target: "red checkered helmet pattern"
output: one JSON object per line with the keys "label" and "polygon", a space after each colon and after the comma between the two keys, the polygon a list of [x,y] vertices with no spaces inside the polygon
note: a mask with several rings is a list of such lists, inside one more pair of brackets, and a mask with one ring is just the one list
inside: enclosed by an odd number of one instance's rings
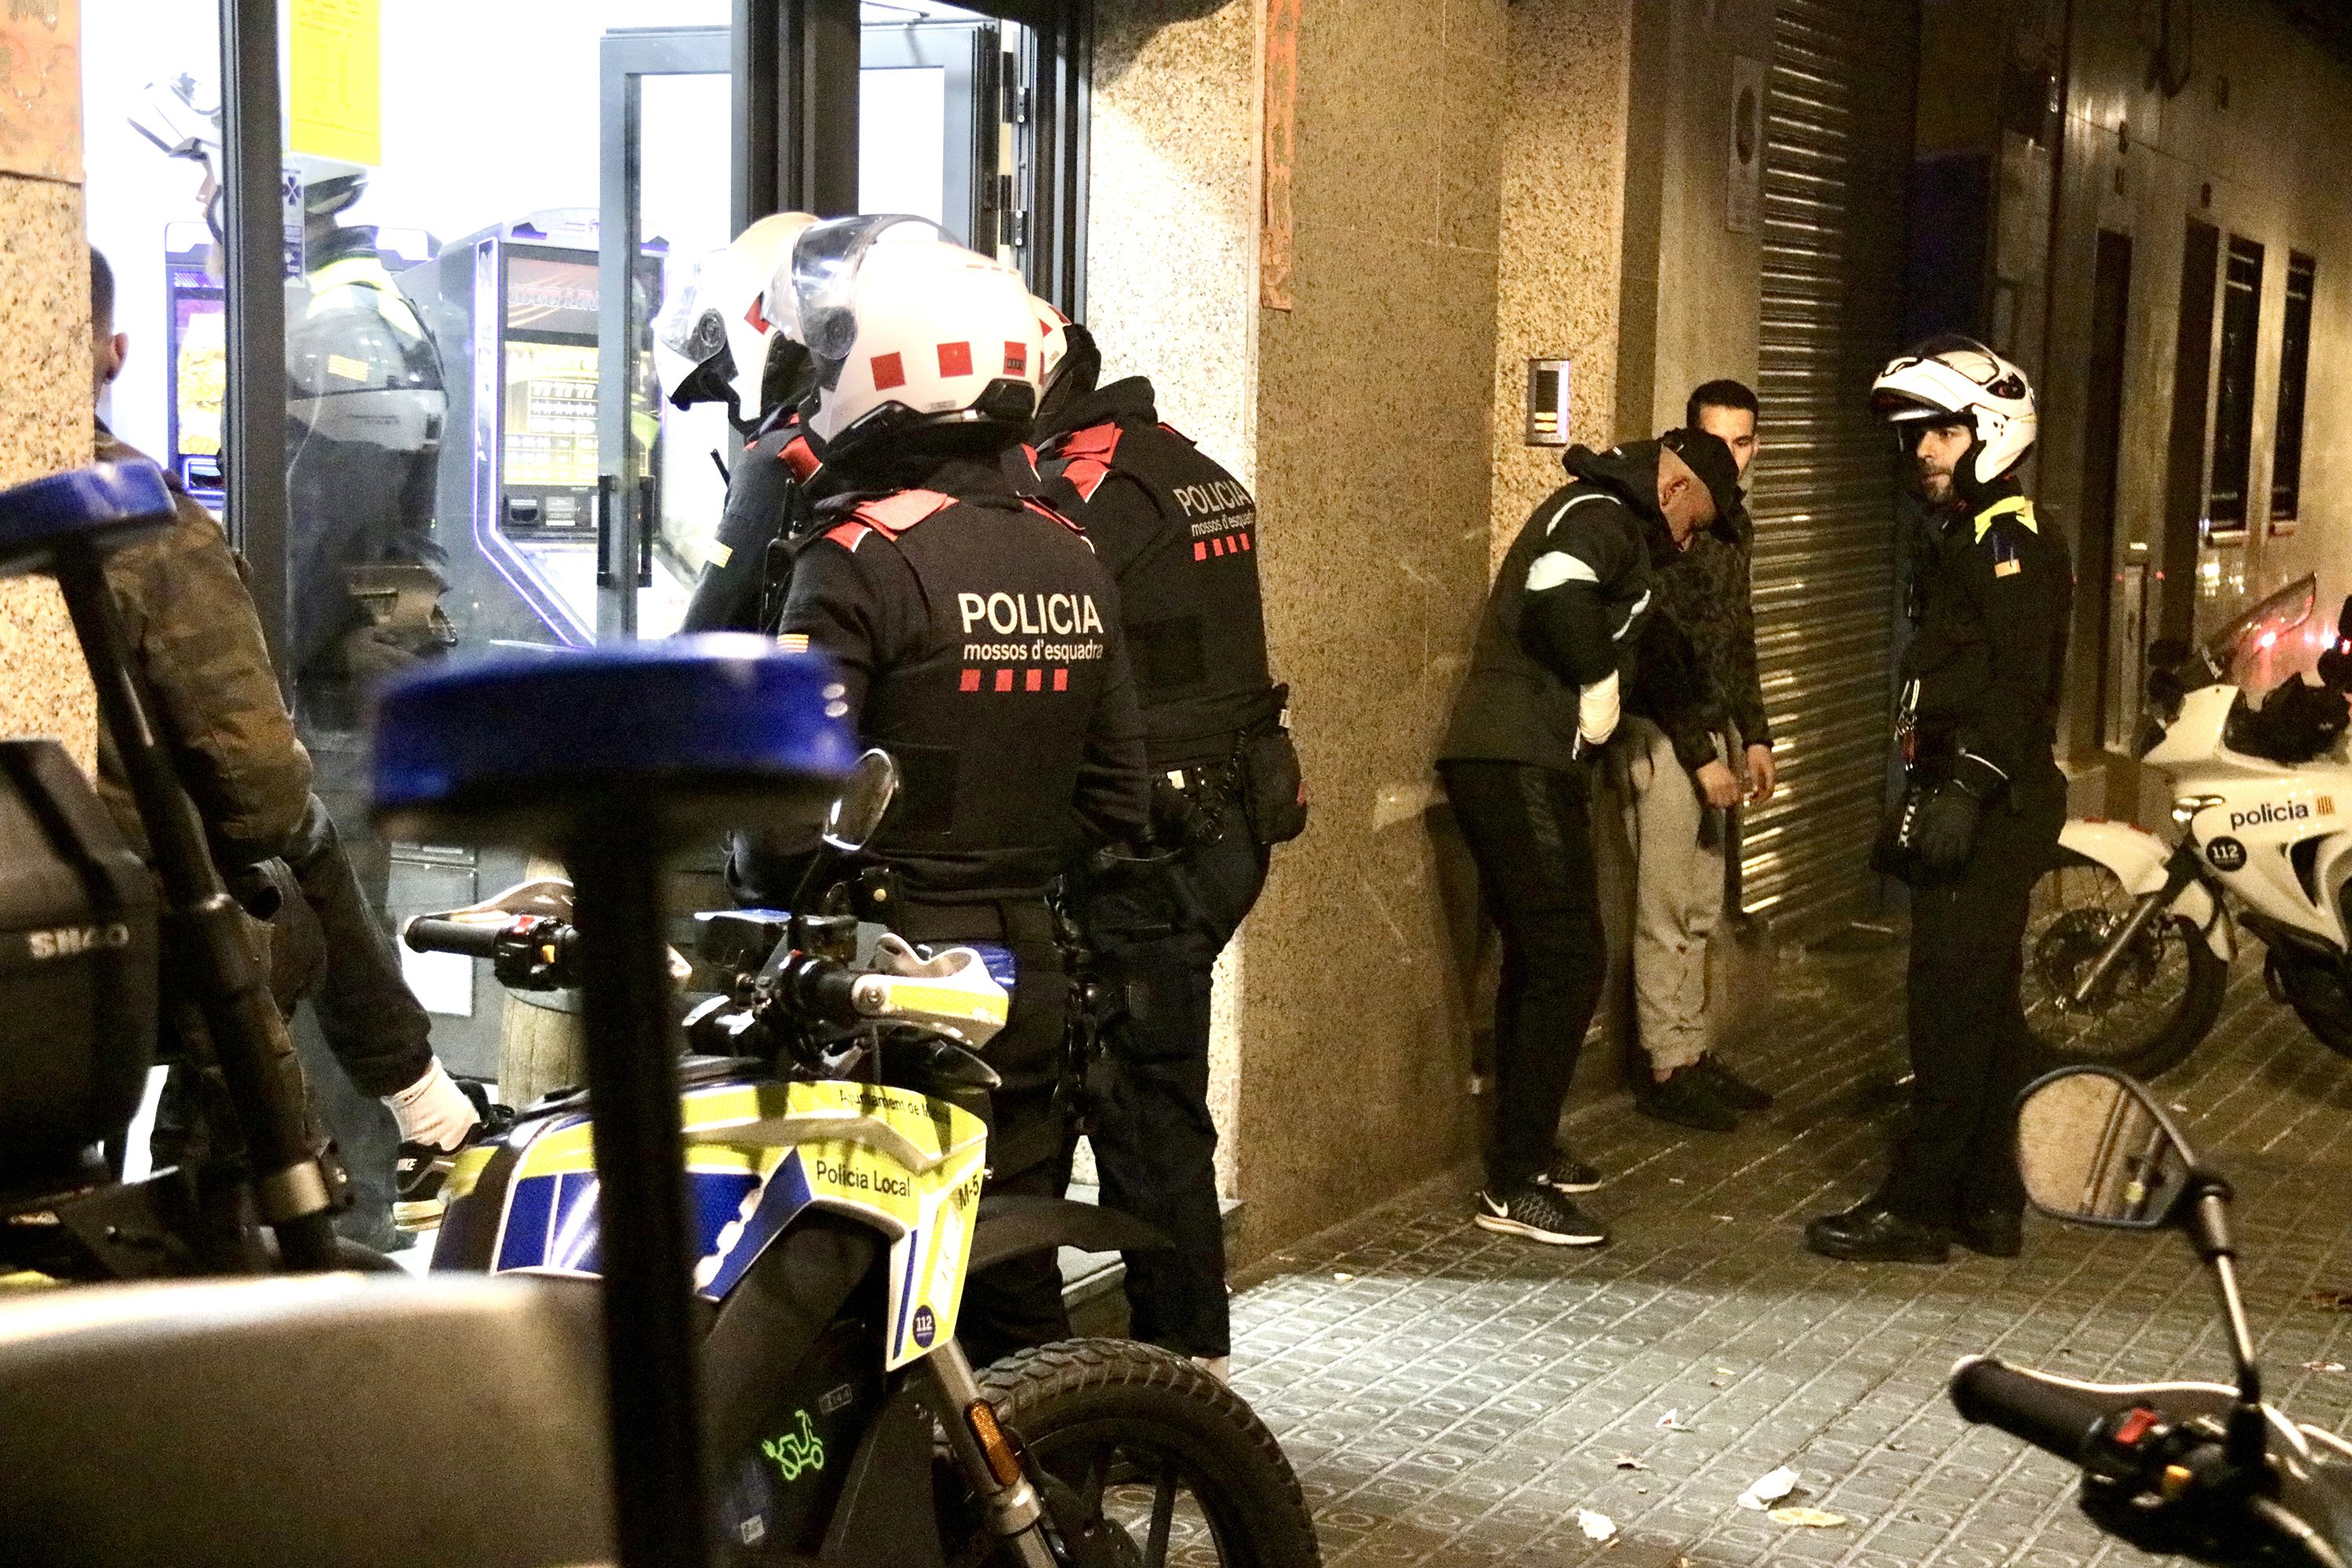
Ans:
{"label": "red checkered helmet pattern", "polygon": [[[1013,408],[1025,425],[1042,384],[1039,324],[1024,283],[1012,268],[941,239],[936,228],[916,219],[849,219],[814,226],[804,234],[795,254],[797,321],[819,369],[818,405],[809,427],[823,441],[835,445],[866,428],[1003,420]],[[862,232],[826,233],[849,225],[866,225]]]}

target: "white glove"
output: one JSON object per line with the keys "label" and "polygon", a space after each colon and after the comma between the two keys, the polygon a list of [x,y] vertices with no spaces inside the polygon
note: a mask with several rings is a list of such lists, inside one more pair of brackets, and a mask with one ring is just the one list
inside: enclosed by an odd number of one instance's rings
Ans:
{"label": "white glove", "polygon": [[436,1056],[425,1074],[413,1084],[383,1100],[397,1120],[403,1142],[426,1144],[444,1151],[457,1148],[480,1118],[472,1101],[463,1093]]}
{"label": "white glove", "polygon": [[1609,740],[1618,724],[1621,714],[1619,675],[1614,670],[1601,679],[1580,687],[1579,700],[1579,734],[1587,746],[1598,746]]}

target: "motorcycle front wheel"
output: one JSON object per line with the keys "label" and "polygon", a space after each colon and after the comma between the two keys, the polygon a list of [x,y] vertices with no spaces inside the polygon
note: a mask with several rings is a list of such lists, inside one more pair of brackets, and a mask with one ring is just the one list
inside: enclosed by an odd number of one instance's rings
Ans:
{"label": "motorcycle front wheel", "polygon": [[2318,1040],[2338,1054],[2352,1058],[2352,984],[2337,963],[2305,954],[2274,947],[2266,957],[2266,980],[2273,996],[2286,1003]]}
{"label": "motorcycle front wheel", "polygon": [[[1120,1568],[1166,1568],[1167,1563],[1215,1564],[1220,1568],[1316,1568],[1321,1560],[1313,1525],[1297,1479],[1273,1436],[1243,1400],[1190,1360],[1150,1344],[1111,1340],[1070,1341],[1017,1353],[980,1371],[980,1384],[1005,1429],[1017,1436],[1036,1471],[1067,1563]],[[977,1518],[950,1502],[942,1521],[950,1563],[961,1568],[1011,1562]]]}
{"label": "motorcycle front wheel", "polygon": [[2086,998],[2077,1003],[2074,994],[2107,942],[2130,916],[2136,901],[2110,868],[2063,848],[2056,865],[2035,884],[2029,911],[2021,992],[2027,1020],[2047,1067],[2084,1064],[2115,1068],[2147,1079],[2178,1066],[2210,1032],[2221,1011],[2228,967],[2189,921],[2161,913],[2148,922]]}

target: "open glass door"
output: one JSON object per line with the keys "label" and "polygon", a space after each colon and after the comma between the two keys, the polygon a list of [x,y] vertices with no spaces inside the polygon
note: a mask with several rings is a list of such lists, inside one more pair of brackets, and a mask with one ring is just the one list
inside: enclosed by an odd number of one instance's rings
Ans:
{"label": "open glass door", "polygon": [[677,411],[660,398],[650,358],[650,323],[669,290],[685,285],[700,258],[728,243],[731,182],[729,34],[723,27],[618,29],[602,38],[602,202],[599,228],[598,357],[609,369],[597,384],[598,475],[597,633],[600,639],[667,636],[677,629],[716,530],[724,498],[723,463],[735,448],[722,407],[710,404]]}
{"label": "open glass door", "polygon": [[862,32],[859,132],[859,206],[865,212],[900,212],[932,218],[971,247],[1018,262],[1008,249],[1016,236],[1005,215],[1014,207],[1016,157],[1012,132],[1019,109],[1017,55],[1008,55],[1025,30],[957,7],[921,0],[868,0],[861,8]]}

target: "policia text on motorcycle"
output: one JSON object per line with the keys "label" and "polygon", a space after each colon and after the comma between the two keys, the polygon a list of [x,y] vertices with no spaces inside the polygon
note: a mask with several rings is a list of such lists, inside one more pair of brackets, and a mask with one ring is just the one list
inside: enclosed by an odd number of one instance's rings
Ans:
{"label": "policia text on motorcycle", "polygon": [[2017,1097],[2030,1076],[2031,1040],[2020,1001],[2021,947],[2032,885],[2053,861],[2065,807],[2064,782],[2053,760],[2054,724],[2073,583],[2064,544],[2041,526],[2014,474],[2038,433],[2033,393],[2019,369],[1969,339],[1938,338],[1890,363],[1874,385],[1874,406],[1897,427],[1926,520],[1914,540],[1910,613],[1916,633],[1904,656],[1897,736],[1909,773],[1906,792],[1880,836],[1877,865],[1911,883],[1912,930],[1907,980],[1908,1040],[1916,1085],[1915,1112],[1879,1190],[1854,1208],[1811,1222],[1806,1244],[1823,1256],[1857,1260],[1944,1261],[1952,1240],[1989,1256],[2016,1256],[2024,1199],[2014,1160]]}
{"label": "policia text on motorcycle", "polygon": [[1571,482],[1539,503],[1505,558],[1476,631],[1469,668],[1437,761],[1479,875],[1483,902],[1502,931],[1503,962],[1495,1026],[1496,1131],[1475,1218],[1480,1226],[1557,1245],[1599,1245],[1607,1232],[1570,1199],[1600,1185],[1600,1173],[1554,1146],[1560,1111],[1601,985],[1605,950],[1598,906],[1588,802],[1591,756],[1618,728],[1622,692],[1634,682],[1634,648],[1653,604],[1653,563],[1673,559],[1702,528],[1722,524],[1737,503],[1737,468],[1724,441],[1703,431],[1679,430],[1599,453],[1573,447],[1565,458]]}

